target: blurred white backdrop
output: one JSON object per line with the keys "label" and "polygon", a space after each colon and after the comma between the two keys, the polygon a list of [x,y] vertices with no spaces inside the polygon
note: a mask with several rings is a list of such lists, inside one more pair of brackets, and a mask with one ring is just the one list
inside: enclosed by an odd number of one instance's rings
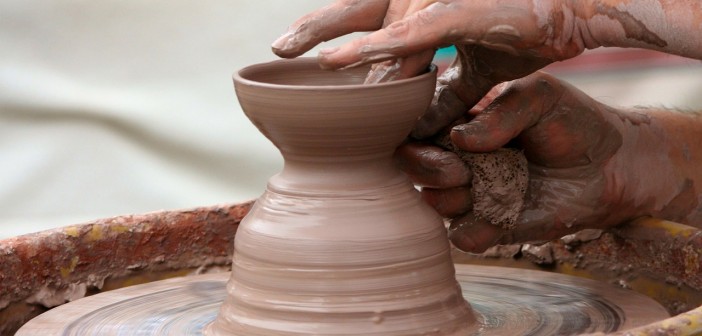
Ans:
{"label": "blurred white backdrop", "polygon": [[[224,0],[100,0],[53,0],[43,1],[3,0],[0,6],[0,238],[111,216],[243,201],[257,197],[265,187],[266,180],[280,169],[282,161],[277,151],[255,129],[240,111],[231,82],[231,73],[246,65],[275,59],[268,46],[298,17],[325,4],[330,0],[260,1]],[[702,107],[699,92],[702,71],[697,63],[676,72],[666,71],[631,76],[578,74],[570,78],[580,87],[609,103],[675,104],[684,101],[683,107]],[[327,44],[336,46],[348,39]]]}
{"label": "blurred white backdrop", "polygon": [[265,186],[265,181],[280,168],[282,162],[276,150],[258,133],[241,112],[233,91],[231,73],[246,65],[275,59],[269,46],[297,17],[329,2],[324,0],[268,1],[213,0],[200,1],[184,0],[103,0],[99,1],[65,0],[36,1],[7,0],[0,2],[0,187],[0,236],[7,236],[109,216],[247,200],[258,196]]}

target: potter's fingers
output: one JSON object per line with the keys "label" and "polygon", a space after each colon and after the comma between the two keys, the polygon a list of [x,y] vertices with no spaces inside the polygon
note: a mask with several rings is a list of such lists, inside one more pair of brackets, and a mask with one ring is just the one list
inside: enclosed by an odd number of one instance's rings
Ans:
{"label": "potter's fingers", "polygon": [[541,115],[538,111],[541,97],[526,94],[518,87],[511,85],[498,96],[492,100],[488,106],[477,114],[470,122],[453,127],[451,131],[451,140],[458,147],[469,152],[490,152],[502,147],[517,136],[524,130],[534,125]]}
{"label": "potter's fingers", "polygon": [[[586,225],[582,222],[569,218],[573,217],[573,214],[568,214],[567,210],[562,207],[558,207],[553,204],[547,204],[540,202],[539,204],[524,210],[520,215],[517,221],[515,228],[506,235],[501,243],[536,243],[558,239],[566,235],[574,233],[584,229],[602,229],[602,227],[597,225]],[[602,223],[597,221],[591,221],[597,224]]]}
{"label": "potter's fingers", "polygon": [[472,199],[469,187],[459,187],[458,188],[442,189],[423,188],[421,192],[422,199],[435,209],[438,213],[444,217],[449,218],[457,216],[466,213],[472,209]]}
{"label": "potter's fingers", "polygon": [[464,114],[469,106],[465,104],[456,92],[456,89],[461,87],[462,78],[461,75],[462,61],[456,56],[451,65],[438,77],[434,96],[430,105],[427,110],[418,121],[415,125],[411,133],[411,137],[418,139],[424,139],[433,136],[459,118]]}
{"label": "potter's fingers", "polygon": [[[432,136],[452,123],[465,114],[467,110],[469,114],[476,115],[477,111],[481,111],[492,102],[497,95],[503,90],[504,84],[496,85],[486,93],[481,89],[466,83],[464,68],[464,58],[465,50],[458,48],[458,55],[449,67],[438,79],[434,97],[428,109],[415,125],[411,136],[417,139],[424,139]],[[472,104],[476,104],[469,110]]]}
{"label": "potter's fingers", "polygon": [[318,56],[320,64],[323,68],[334,69],[357,66],[370,63],[375,63],[419,53],[428,50],[433,50],[445,44],[450,37],[447,32],[452,31],[453,22],[443,18],[455,14],[446,8],[444,3],[433,3],[432,5],[391,24],[382,29],[336,48],[325,49],[321,51]]}
{"label": "potter's fingers", "polygon": [[436,134],[442,129],[465,114],[468,108],[456,94],[452,88],[444,84],[438,83],[435,89],[435,93],[431,103],[424,115],[418,121],[415,125],[411,133],[411,137],[418,139],[424,139],[432,136]]}
{"label": "potter's fingers", "polygon": [[369,73],[364,83],[377,83],[408,78],[413,77],[424,72],[432,61],[434,54],[434,50],[428,50],[421,53],[404,58],[373,64]]}
{"label": "potter's fingers", "polygon": [[484,109],[478,112],[474,119],[468,123],[453,127],[451,134],[451,141],[461,149],[472,152],[489,152],[502,147],[525,130],[540,123],[543,117],[549,113],[561,98],[564,92],[564,86],[555,78],[543,72],[536,72],[529,76],[494,86],[488,95],[496,95]]}
{"label": "potter's fingers", "polygon": [[373,31],[381,28],[390,0],[340,0],[306,15],[299,19],[289,27],[287,31],[272,44],[272,50],[277,56],[288,58],[297,57],[322,42],[354,32],[363,31]]}
{"label": "potter's fingers", "polygon": [[479,114],[486,109],[492,104],[495,99],[503,93],[510,83],[508,82],[504,82],[494,86],[484,97],[469,110],[468,114],[475,116]]}
{"label": "potter's fingers", "polygon": [[[378,83],[412,77],[421,71],[416,64],[417,60],[395,59],[373,64],[364,82],[367,83]],[[383,24],[383,28],[393,23],[402,19],[408,11],[411,1],[390,1]],[[431,62],[431,57],[426,63]]]}
{"label": "potter's fingers", "polygon": [[408,12],[408,8],[410,7],[411,1],[390,1],[386,13],[382,26],[383,28],[395,22],[400,20],[405,17]]}
{"label": "potter's fingers", "polygon": [[506,232],[498,226],[490,224],[485,220],[478,218],[471,213],[452,219],[449,229],[449,238],[454,245],[459,249],[463,251],[475,253],[481,253],[498,243]]}
{"label": "potter's fingers", "polygon": [[415,184],[426,187],[435,188],[449,188],[465,186],[470,182],[472,175],[469,169],[463,161],[455,153],[433,146],[416,143],[410,143],[399,147],[395,153],[395,159],[398,165],[410,178]]}

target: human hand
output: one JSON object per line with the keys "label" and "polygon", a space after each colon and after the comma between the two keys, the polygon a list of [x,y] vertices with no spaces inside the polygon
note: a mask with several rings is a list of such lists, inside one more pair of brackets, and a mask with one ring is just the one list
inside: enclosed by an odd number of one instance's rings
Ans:
{"label": "human hand", "polygon": [[495,244],[500,244],[553,239],[587,228],[604,228],[618,224],[634,215],[634,208],[622,201],[621,188],[613,187],[617,182],[607,166],[615,156],[621,156],[622,137],[621,120],[625,119],[619,112],[597,102],[578,90],[546,74],[538,72],[533,75],[498,86],[469,112],[470,121],[453,127],[450,135],[452,143],[461,150],[482,153],[494,151],[508,144],[522,150],[528,161],[529,180],[524,207],[513,230],[505,230],[475,216],[471,211],[470,170],[456,153],[427,143],[409,143],[398,149],[396,157],[401,167],[416,184],[423,186],[422,197],[444,217],[451,218],[450,239],[461,250],[480,252]]}
{"label": "human hand", "polygon": [[458,58],[439,79],[433,104],[412,133],[415,138],[426,138],[453,121],[479,100],[497,83],[523,77],[555,61],[571,58],[581,53],[586,47],[593,48],[597,46],[579,16],[581,9],[578,1],[544,0],[536,2],[529,0],[491,1],[459,0],[434,1],[430,0],[340,0],[307,15],[296,21],[283,36],[272,44],[273,52],[282,57],[296,57],[322,42],[356,31],[375,31],[370,34],[337,48],[322,50],[318,56],[321,67],[333,69],[383,62],[375,65],[368,81],[381,81],[413,76],[425,69],[430,62],[436,49],[443,46],[456,45],[458,52]]}

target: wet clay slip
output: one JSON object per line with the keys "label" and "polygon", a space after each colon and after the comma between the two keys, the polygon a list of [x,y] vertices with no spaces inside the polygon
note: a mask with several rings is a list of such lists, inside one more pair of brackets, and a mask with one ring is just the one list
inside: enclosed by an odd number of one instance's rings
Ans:
{"label": "wet clay slip", "polygon": [[362,85],[369,67],[340,71],[321,71],[315,59],[279,60],[247,67],[234,76],[237,97],[246,115],[279,149],[285,161],[283,171],[270,179],[266,190],[242,222],[236,234],[232,274],[227,287],[227,296],[216,319],[204,332],[208,335],[400,335],[464,335],[476,325],[472,310],[461,294],[449,252],[446,230],[439,215],[423,202],[411,183],[392,163],[393,150],[403,141],[432,99],[436,69],[413,78],[380,84]]}

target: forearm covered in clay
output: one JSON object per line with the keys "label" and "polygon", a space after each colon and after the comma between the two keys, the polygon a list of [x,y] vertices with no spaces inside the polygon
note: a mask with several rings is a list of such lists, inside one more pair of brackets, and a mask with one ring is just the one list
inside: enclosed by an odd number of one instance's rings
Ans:
{"label": "forearm covered in clay", "polygon": [[656,50],[696,59],[702,59],[702,39],[699,32],[702,27],[702,3],[698,0],[590,0],[583,6],[579,6],[579,16],[586,21],[586,25],[592,38],[601,46],[610,47],[632,47]]}
{"label": "forearm covered in clay", "polygon": [[623,142],[618,152],[604,168],[608,191],[604,195],[617,195],[620,199],[607,200],[621,205],[622,215],[643,216],[652,216],[696,226],[702,228],[702,114],[698,113],[655,109],[634,109],[612,113],[614,122],[621,131]]}

